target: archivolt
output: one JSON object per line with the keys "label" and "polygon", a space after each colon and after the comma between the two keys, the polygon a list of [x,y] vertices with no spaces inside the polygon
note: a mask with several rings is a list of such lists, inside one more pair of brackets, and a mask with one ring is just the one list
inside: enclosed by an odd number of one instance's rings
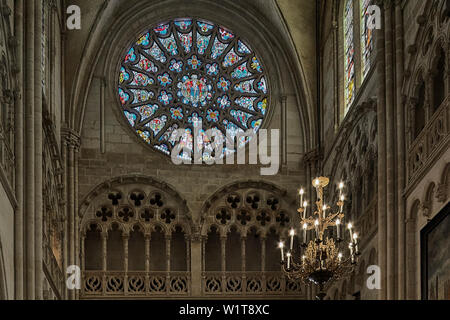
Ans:
{"label": "archivolt", "polygon": [[[263,19],[257,19],[258,15],[250,5],[239,2],[197,0],[189,1],[189,6],[181,5],[172,0],[163,1],[155,1],[141,0],[126,8],[118,8],[116,2],[105,1],[89,34],[87,42],[83,52],[83,58],[77,70],[78,75],[75,79],[71,91],[68,122],[76,131],[81,132],[88,93],[94,74],[95,66],[101,62],[105,63],[103,76],[108,81],[115,81],[117,76],[116,71],[120,58],[128,45],[131,39],[148,27],[150,22],[155,22],[180,16],[202,17],[229,27],[248,39],[254,39],[251,44],[268,66],[268,72],[271,76],[272,93],[273,101],[282,94],[281,90],[288,87],[295,91],[300,103],[298,107],[304,135],[304,145],[307,150],[312,144],[314,137],[310,123],[310,110],[306,106],[312,102],[310,95],[306,91],[304,72],[298,69],[298,76],[293,79],[291,74],[281,71],[295,69],[295,65],[301,68],[301,64],[294,62],[299,57],[294,54],[285,54],[296,51],[291,44],[284,40],[283,34],[275,34],[275,27]],[[110,86],[109,94],[115,94]],[[106,61],[101,61],[101,57],[106,57]],[[124,6],[129,3],[124,2]]]}

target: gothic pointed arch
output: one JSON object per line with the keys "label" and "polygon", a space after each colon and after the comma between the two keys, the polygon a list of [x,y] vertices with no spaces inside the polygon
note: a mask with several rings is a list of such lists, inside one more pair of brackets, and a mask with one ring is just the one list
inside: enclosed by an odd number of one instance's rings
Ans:
{"label": "gothic pointed arch", "polygon": [[[213,193],[205,202],[201,211],[201,224],[200,228],[203,242],[203,290],[206,295],[215,295],[220,294],[231,295],[235,294],[239,295],[246,294],[261,296],[275,296],[279,294],[302,295],[302,287],[299,283],[286,280],[282,275],[279,263],[279,251],[277,247],[278,241],[286,239],[290,228],[298,225],[295,199],[291,198],[286,191],[272,183],[261,181],[239,181],[225,186]],[[219,258],[221,263],[215,265],[216,271],[209,261],[215,261],[214,257]],[[300,245],[295,236],[294,246]]]}
{"label": "gothic pointed arch", "polygon": [[[162,3],[141,1],[132,4],[128,3],[121,8],[117,8],[107,2],[100,8],[95,19],[96,22],[86,37],[86,44],[83,48],[81,64],[73,67],[78,71],[71,81],[71,88],[68,100],[67,120],[70,126],[81,133],[89,89],[93,81],[95,65],[101,70],[102,78],[109,83],[116,83],[117,79],[116,68],[124,51],[132,39],[159,21],[172,19],[178,16],[188,16],[199,17],[223,25],[248,39],[254,39],[253,49],[260,54],[261,60],[265,61],[268,73],[272,79],[270,82],[274,105],[279,104],[278,97],[283,94],[282,88],[292,88],[295,93],[296,103],[302,124],[303,145],[305,149],[314,144],[315,135],[311,133],[311,127],[315,124],[308,106],[312,103],[312,95],[308,92],[303,70],[298,70],[295,75],[282,70],[302,69],[302,62],[296,60],[300,58],[294,53],[295,49],[289,41],[288,28],[280,30],[280,26],[272,26],[270,22],[256,19],[252,7],[244,3],[230,2],[225,3],[200,0],[191,1],[189,6],[181,8],[173,0]],[[107,96],[114,97],[118,93],[111,89],[114,86],[108,86]]]}
{"label": "gothic pointed arch", "polygon": [[[148,176],[138,175],[128,175],[111,179],[97,186],[84,198],[79,209],[80,225],[80,245],[81,267],[83,273],[82,296],[88,298],[99,296],[156,296],[172,295],[188,296],[190,291],[190,278],[189,274],[190,256],[188,251],[193,228],[191,216],[185,201],[174,188],[162,181]],[[176,257],[170,255],[170,250],[175,251]]]}

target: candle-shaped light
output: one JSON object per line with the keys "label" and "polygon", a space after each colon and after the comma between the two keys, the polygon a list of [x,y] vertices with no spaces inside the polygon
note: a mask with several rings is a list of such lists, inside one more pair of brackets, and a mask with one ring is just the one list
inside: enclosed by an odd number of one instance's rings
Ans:
{"label": "candle-shaped light", "polygon": [[305,223],[303,225],[303,243],[306,244],[307,240],[307,231],[308,225],[309,224]]}
{"label": "candle-shaped light", "polygon": [[284,261],[284,244],[283,242],[279,242],[279,247],[281,251],[281,260]]}
{"label": "candle-shaped light", "polygon": [[348,224],[348,228],[350,235],[350,240],[351,242],[353,238],[352,227],[353,229],[352,223],[350,223]]}
{"label": "candle-shaped light", "polygon": [[304,190],[302,187],[299,192],[300,196],[300,204],[302,205],[303,204],[303,200]]}
{"label": "candle-shaped light", "polygon": [[345,199],[345,197],[346,196],[342,195],[340,197],[341,204],[340,205],[340,213],[344,212],[343,211],[343,207]]}
{"label": "candle-shaped light", "polygon": [[342,255],[343,257],[342,253],[339,252],[338,257],[338,262],[341,263],[342,259]]}
{"label": "candle-shaped light", "polygon": [[315,225],[316,237],[318,241],[319,239],[319,221],[317,218],[315,221]]}
{"label": "candle-shaped light", "polygon": [[286,255],[287,257],[287,269],[290,269],[290,267],[291,253],[289,252],[288,251]]}
{"label": "candle-shaped light", "polygon": [[351,242],[349,245],[350,253],[350,255],[353,256],[353,245]]}
{"label": "candle-shaped light", "polygon": [[317,177],[314,182],[315,187],[318,188],[320,184],[320,181]]}
{"label": "candle-shaped light", "polygon": [[355,248],[355,254],[358,254],[359,250],[358,249],[358,237],[357,233],[354,233],[353,236],[353,240]]}
{"label": "candle-shaped light", "polygon": [[342,196],[342,195],[344,184],[345,183],[341,182],[339,184],[339,195]]}
{"label": "candle-shaped light", "polygon": [[303,219],[307,218],[306,217],[306,213],[308,204],[307,201],[304,201],[303,204],[303,210],[304,208],[303,215]]}
{"label": "candle-shaped light", "polygon": [[293,249],[293,243],[295,232],[296,231],[292,228],[290,231],[290,251],[294,250]]}
{"label": "candle-shaped light", "polygon": [[304,254],[302,257],[302,265],[304,266],[305,265],[305,261],[306,257]]}
{"label": "candle-shaped light", "polygon": [[325,220],[326,216],[326,211],[328,208],[326,204],[324,204],[322,209],[323,211],[323,217]]}
{"label": "candle-shaped light", "polygon": [[340,234],[341,230],[340,231],[341,223],[341,222],[339,218],[336,221],[337,237],[337,239],[340,239],[341,238]]}

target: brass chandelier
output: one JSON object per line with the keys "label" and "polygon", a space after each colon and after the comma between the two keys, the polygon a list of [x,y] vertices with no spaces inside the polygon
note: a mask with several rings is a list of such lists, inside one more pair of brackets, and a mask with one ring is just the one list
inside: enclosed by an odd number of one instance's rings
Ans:
{"label": "brass chandelier", "polygon": [[305,193],[303,188],[299,191],[300,205],[298,211],[301,223],[301,231],[299,235],[301,240],[300,250],[294,249],[294,237],[296,233],[295,229],[290,229],[290,244],[288,248],[282,240],[278,245],[281,251],[282,269],[289,279],[295,281],[299,280],[305,284],[313,283],[319,287],[318,300],[325,297],[324,289],[333,282],[352,272],[357,262],[357,258],[360,254],[358,247],[358,236],[353,230],[353,225],[348,222],[347,227],[349,235],[348,247],[349,255],[345,258],[342,252],[345,235],[343,228],[345,215],[343,211],[345,199],[343,192],[344,184],[339,182],[339,199],[337,203],[338,211],[333,214],[330,207],[325,204],[324,197],[324,189],[329,183],[329,177],[318,177],[311,182],[316,191],[317,197],[316,205],[317,209],[308,216],[308,202],[304,200]]}

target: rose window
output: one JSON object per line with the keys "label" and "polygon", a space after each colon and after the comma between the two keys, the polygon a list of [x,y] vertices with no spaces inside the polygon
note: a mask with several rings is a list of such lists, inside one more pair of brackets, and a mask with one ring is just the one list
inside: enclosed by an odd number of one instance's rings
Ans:
{"label": "rose window", "polygon": [[[205,133],[208,129],[219,130],[225,139],[235,139],[236,135],[251,130],[256,133],[264,120],[268,106],[269,90],[267,79],[260,59],[247,42],[228,29],[203,20],[184,18],[160,24],[141,35],[135,43],[128,49],[121,63],[118,80],[118,95],[122,111],[133,131],[150,146],[169,156],[176,143],[180,143],[188,149],[193,150],[193,140],[194,124],[201,127],[196,142],[205,159],[213,155],[213,141],[209,140]],[[182,129],[185,133],[179,142],[171,135],[175,129]],[[246,145],[250,138],[241,137],[238,146]],[[226,149],[224,140],[224,153],[233,151]],[[189,157],[181,152],[180,156]]]}

